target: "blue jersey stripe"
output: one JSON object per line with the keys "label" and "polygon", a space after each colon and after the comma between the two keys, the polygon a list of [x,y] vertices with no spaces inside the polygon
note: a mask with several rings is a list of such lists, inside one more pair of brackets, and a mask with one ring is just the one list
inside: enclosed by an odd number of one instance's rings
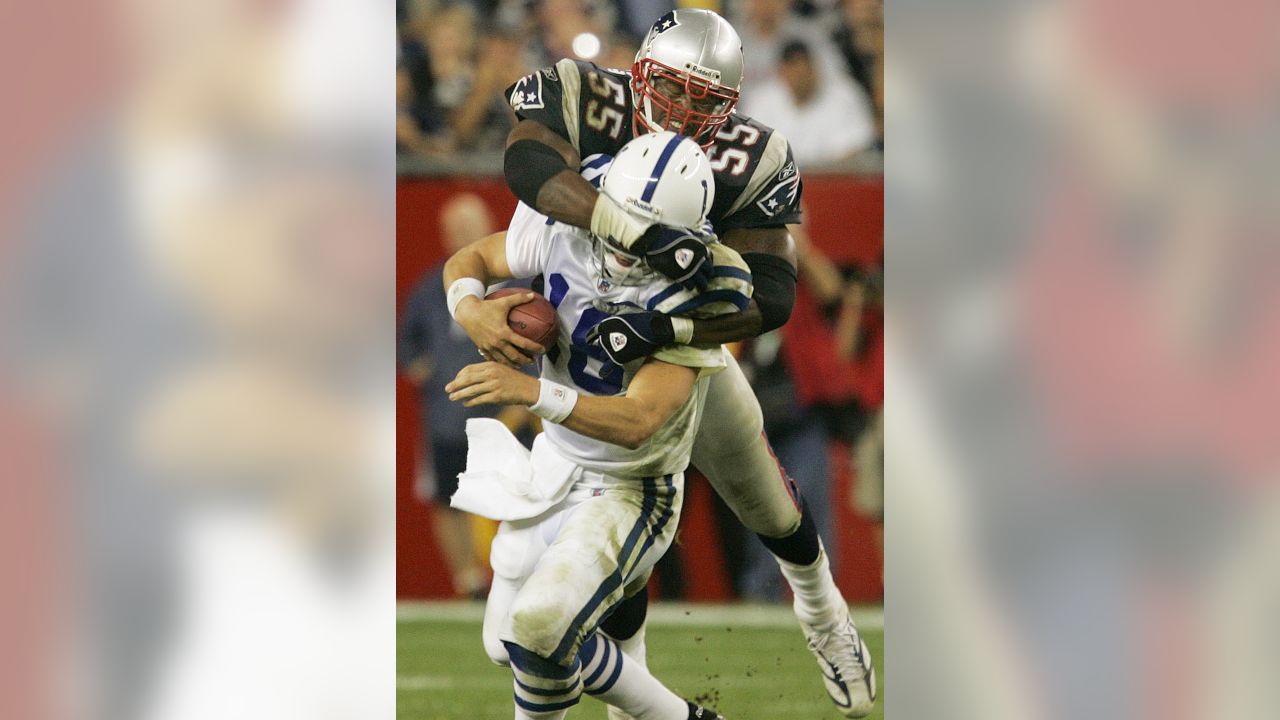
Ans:
{"label": "blue jersey stripe", "polygon": [[[716,266],[713,270],[713,277],[727,277],[737,279],[748,283],[752,282],[752,276],[749,272],[733,266]],[[645,308],[652,311],[660,304],[684,289],[680,284],[672,284],[648,300]],[[736,306],[745,309],[746,305],[735,300],[729,300]],[[693,307],[699,307],[702,303],[698,303],[695,298],[687,302],[694,303]],[[735,291],[722,289],[708,292],[737,292]],[[674,310],[666,314],[675,314]]]}
{"label": "blue jersey stripe", "polygon": [[748,307],[750,300],[748,296],[735,290],[723,289],[705,292],[665,313],[671,315],[680,315],[716,301],[731,303],[740,310],[744,310]]}
{"label": "blue jersey stripe", "polygon": [[748,283],[752,282],[752,276],[750,272],[736,267],[727,266],[716,266],[713,270],[713,277],[729,277],[741,280]]}
{"label": "blue jersey stripe", "polygon": [[684,289],[680,284],[673,284],[651,298],[646,304],[648,310],[653,310],[661,303]]}
{"label": "blue jersey stripe", "polygon": [[612,161],[613,157],[611,155],[601,154],[591,159],[583,162],[581,165],[581,170],[590,169],[596,169],[608,164]]}
{"label": "blue jersey stripe", "polygon": [[646,202],[651,201],[655,192],[659,180],[675,150],[683,139],[683,136],[675,136],[669,141],[667,146],[663,150],[653,170],[650,178],[647,183],[641,199]]}

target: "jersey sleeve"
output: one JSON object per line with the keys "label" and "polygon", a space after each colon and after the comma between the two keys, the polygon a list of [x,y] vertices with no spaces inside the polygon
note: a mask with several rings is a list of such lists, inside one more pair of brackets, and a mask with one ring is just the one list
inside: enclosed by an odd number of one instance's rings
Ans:
{"label": "jersey sleeve", "polygon": [[[648,302],[648,309],[668,314],[699,318],[708,318],[745,310],[752,295],[751,275],[747,265],[735,250],[716,242],[710,246],[714,266],[712,278],[706,289],[700,292],[686,290],[674,284]],[[652,357],[674,364],[707,369],[722,369],[726,364],[723,348],[701,348],[693,346],[670,346],[657,351]]]}
{"label": "jersey sleeve", "polygon": [[699,292],[685,289],[677,284],[672,284],[649,300],[646,309],[666,314],[701,319],[742,311],[747,308],[753,291],[751,273],[745,262],[736,251],[720,243],[713,243],[709,247],[713,264],[712,278],[705,289]]}
{"label": "jersey sleeve", "polygon": [[722,345],[711,348],[702,348],[685,345],[676,345],[662,348],[650,356],[656,359],[673,364],[709,372],[717,372],[728,365],[725,356],[726,351]]}
{"label": "jersey sleeve", "polygon": [[727,230],[739,228],[774,227],[799,223],[802,182],[788,143],[783,135],[775,130],[770,135],[763,152],[744,190],[727,212],[722,220],[716,224],[716,230],[721,233]]}
{"label": "jersey sleeve", "polygon": [[507,264],[514,278],[529,278],[541,274],[546,266],[551,249],[553,221],[521,202],[517,206],[507,230],[505,243]]}
{"label": "jersey sleeve", "polygon": [[519,118],[536,121],[549,128],[579,150],[579,108],[582,80],[581,70],[578,63],[566,57],[553,65],[523,77],[507,89],[506,96],[509,104]]}

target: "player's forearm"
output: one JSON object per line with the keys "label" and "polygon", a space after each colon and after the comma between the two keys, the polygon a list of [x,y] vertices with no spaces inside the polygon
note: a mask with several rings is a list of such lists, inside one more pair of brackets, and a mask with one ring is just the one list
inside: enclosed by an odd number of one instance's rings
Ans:
{"label": "player's forearm", "polygon": [[[665,423],[672,417],[692,393],[698,373],[693,369],[651,359],[640,368],[632,379],[625,396],[606,397],[579,395],[568,416],[559,421],[564,427],[592,438],[634,449],[642,445]],[[533,412],[541,414],[535,407]],[[545,382],[542,389],[547,389]]]}
{"label": "player's forearm", "polygon": [[711,318],[693,320],[693,329],[692,344],[702,346],[711,346],[746,340],[761,335],[762,319],[759,308],[754,301],[743,311]]}
{"label": "player's forearm", "polygon": [[443,281],[446,291],[456,281],[462,278],[474,278],[487,285],[512,279],[513,275],[506,258],[506,231],[501,231],[487,236],[459,250],[446,261],[443,270]]}
{"label": "player's forearm", "polygon": [[483,285],[487,286],[500,279],[493,277],[483,255],[477,251],[474,245],[463,249],[456,253],[447,260],[443,269],[443,284],[446,292],[455,281],[464,278],[474,278],[479,280]]}
{"label": "player's forearm", "polygon": [[668,418],[670,414],[663,414],[658,408],[629,397],[597,397],[582,395],[578,400],[569,416],[560,424],[566,428],[585,436],[631,449],[637,448],[647,441]]}
{"label": "player's forearm", "polygon": [[509,187],[518,198],[541,213],[558,221],[589,229],[598,191],[577,173],[581,157],[575,148],[549,128],[533,120],[523,120],[508,135],[504,164],[504,173]]}
{"label": "player's forearm", "polygon": [[575,170],[567,169],[548,180],[538,192],[535,209],[554,220],[585,229],[590,229],[592,216],[599,192]]}

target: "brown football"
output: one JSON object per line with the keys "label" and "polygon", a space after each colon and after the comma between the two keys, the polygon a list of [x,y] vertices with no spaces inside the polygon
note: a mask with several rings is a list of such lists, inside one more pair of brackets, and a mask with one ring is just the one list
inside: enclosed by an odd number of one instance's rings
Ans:
{"label": "brown football", "polygon": [[[508,325],[517,333],[540,344],[548,350],[555,344],[558,332],[555,309],[545,297],[538,295],[533,300],[514,307],[508,313]],[[528,290],[520,288],[503,288],[489,294],[485,299],[492,299],[529,292]]]}

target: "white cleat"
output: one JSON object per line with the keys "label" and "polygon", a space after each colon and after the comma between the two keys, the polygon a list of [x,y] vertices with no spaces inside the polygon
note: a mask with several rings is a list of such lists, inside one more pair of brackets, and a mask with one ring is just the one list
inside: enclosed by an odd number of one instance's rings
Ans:
{"label": "white cleat", "polygon": [[863,718],[871,712],[877,696],[875,674],[870,653],[865,643],[861,639],[852,621],[846,613],[842,619],[830,625],[817,627],[801,623],[808,641],[809,647],[818,661],[829,696],[845,718]]}

